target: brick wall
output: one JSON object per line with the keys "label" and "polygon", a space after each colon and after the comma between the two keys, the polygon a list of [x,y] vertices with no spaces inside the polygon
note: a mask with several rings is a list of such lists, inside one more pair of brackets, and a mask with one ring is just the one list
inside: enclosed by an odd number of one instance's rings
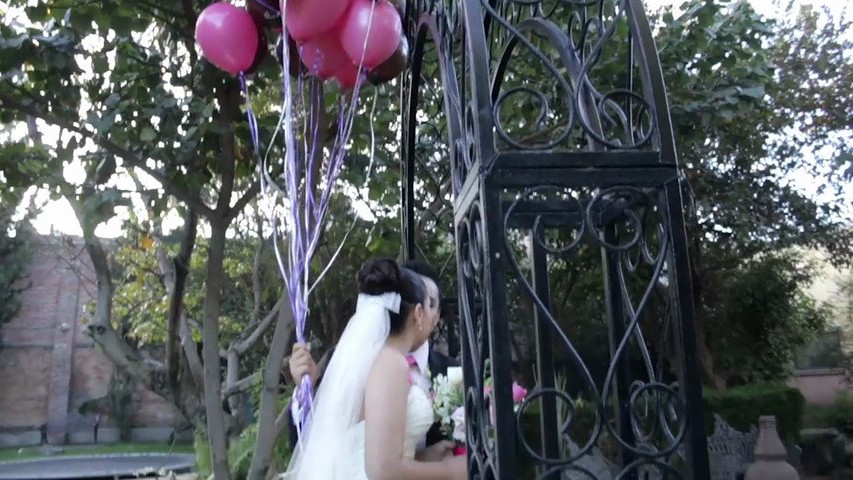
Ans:
{"label": "brick wall", "polygon": [[[2,327],[3,346],[0,350],[0,434],[7,443],[14,443],[10,435],[20,434],[30,442],[41,425],[47,424],[51,442],[62,443],[71,437],[86,438],[80,434],[91,432],[94,418],[78,414],[78,408],[86,401],[106,395],[113,365],[85,334],[85,307],[95,292],[94,275],[87,261],[87,256],[80,246],[61,245],[58,239],[43,237],[36,242],[32,261],[28,270],[31,287],[23,293],[21,310],[16,319]],[[169,428],[174,426],[178,417],[170,406],[160,397],[150,392],[142,391],[135,397],[132,426],[144,428],[160,427]],[[108,418],[102,418],[102,426],[108,427],[112,424]]]}
{"label": "brick wall", "polygon": [[50,350],[41,348],[4,348],[0,353],[0,429],[15,431],[20,430],[28,430],[43,424],[47,421],[47,403],[51,356]]}

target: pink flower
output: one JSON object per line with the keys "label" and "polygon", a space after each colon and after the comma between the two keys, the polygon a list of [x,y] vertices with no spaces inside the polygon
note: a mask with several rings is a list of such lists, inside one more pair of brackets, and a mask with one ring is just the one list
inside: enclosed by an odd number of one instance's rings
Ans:
{"label": "pink flower", "polygon": [[528,392],[527,390],[516,383],[513,383],[512,387],[513,401],[516,405],[517,404],[521,403],[525,398]]}
{"label": "pink flower", "polygon": [[465,419],[465,412],[464,407],[458,407],[453,413],[451,417],[454,427],[452,434],[452,438],[458,442],[463,442],[466,440]]}

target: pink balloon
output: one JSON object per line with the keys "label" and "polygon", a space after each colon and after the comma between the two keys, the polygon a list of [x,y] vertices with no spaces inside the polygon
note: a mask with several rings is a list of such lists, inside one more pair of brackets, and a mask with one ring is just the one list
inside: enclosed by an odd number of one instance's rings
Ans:
{"label": "pink balloon", "polygon": [[351,64],[340,44],[339,40],[335,34],[327,34],[314,39],[303,44],[299,49],[301,58],[309,73],[322,79],[326,79],[333,76],[344,67]]}
{"label": "pink balloon", "polygon": [[284,5],[285,21],[287,29],[291,36],[298,41],[305,41],[316,37],[328,32],[334,28],[344,16],[351,3],[351,0],[282,0],[281,4]]}
{"label": "pink balloon", "polygon": [[341,86],[348,89],[354,88],[360,77],[360,73],[358,67],[347,60],[335,74],[335,77]]}
{"label": "pink balloon", "polygon": [[219,68],[232,74],[237,74],[249,68],[253,63],[258,47],[258,33],[251,16],[247,11],[225,2],[218,2],[210,5],[202,11],[196,23],[195,38],[200,47],[205,58]]}
{"label": "pink balloon", "polygon": [[355,0],[344,22],[340,32],[341,43],[351,61],[357,65],[361,63],[363,54],[363,66],[369,69],[379,66],[394,54],[400,44],[402,31],[402,23],[398,12],[392,4],[385,0]]}

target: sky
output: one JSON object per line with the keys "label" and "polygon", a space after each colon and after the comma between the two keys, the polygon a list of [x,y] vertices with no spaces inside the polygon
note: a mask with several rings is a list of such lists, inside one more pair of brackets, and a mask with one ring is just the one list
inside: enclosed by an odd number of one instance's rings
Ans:
{"label": "sky", "polygon": [[[47,192],[33,192],[39,204],[45,205],[33,222],[33,226],[42,234],[57,233],[72,235],[81,235],[81,229],[70,206],[65,200],[57,201],[47,201]],[[769,17],[778,17],[783,11],[787,0],[752,0],[751,2],[756,11]],[[98,227],[96,234],[102,237],[115,237],[121,235],[121,224],[128,215],[128,211],[120,211],[116,217]],[[803,171],[792,174],[790,181],[800,190],[806,192],[815,192],[822,181]],[[838,0],[794,0],[794,5],[809,4],[820,7],[828,6],[833,13],[840,14],[844,8],[846,1]],[[78,184],[85,174],[79,165],[71,165],[65,168],[64,174],[67,180]],[[665,5],[673,5],[677,8],[684,0],[645,0],[647,10],[654,10]],[[134,189],[131,179],[117,176],[113,181],[119,188]],[[48,142],[58,136],[58,129],[48,128],[42,124],[42,133]],[[163,224],[167,230],[172,226],[177,226],[181,221],[176,216]],[[847,188],[846,198],[850,200],[850,205],[853,205],[853,188]],[[22,135],[26,133],[23,124],[13,135]],[[137,203],[137,208],[141,207],[141,203]]]}

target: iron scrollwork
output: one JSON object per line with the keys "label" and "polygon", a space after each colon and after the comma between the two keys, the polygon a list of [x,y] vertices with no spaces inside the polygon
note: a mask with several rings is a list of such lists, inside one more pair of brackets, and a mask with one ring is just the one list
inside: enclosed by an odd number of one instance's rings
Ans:
{"label": "iron scrollwork", "polygon": [[[649,23],[639,0],[409,0],[404,20],[413,55],[410,73],[403,83],[403,215],[405,255],[425,256],[425,250],[445,252],[437,262],[458,291],[459,335],[465,380],[470,479],[708,479],[708,469],[698,368],[689,352],[695,343],[678,169],[663,81]],[[522,404],[513,408],[510,387],[514,376],[527,372],[533,388]],[[533,348],[518,347],[513,332],[519,328],[533,330]],[[427,230],[453,248],[425,248]],[[593,294],[579,299],[577,283]]]}

